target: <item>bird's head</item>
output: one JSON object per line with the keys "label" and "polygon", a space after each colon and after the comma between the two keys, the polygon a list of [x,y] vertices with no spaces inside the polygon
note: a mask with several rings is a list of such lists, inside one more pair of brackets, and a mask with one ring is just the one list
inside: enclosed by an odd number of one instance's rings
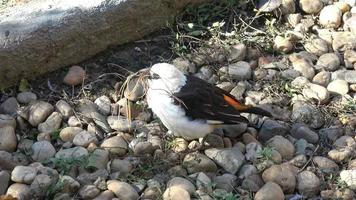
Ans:
{"label": "bird's head", "polygon": [[159,89],[163,89],[168,90],[171,92],[177,92],[186,82],[186,78],[184,74],[177,68],[174,65],[166,63],[158,63],[149,68],[145,69],[148,76],[148,81],[149,87]]}

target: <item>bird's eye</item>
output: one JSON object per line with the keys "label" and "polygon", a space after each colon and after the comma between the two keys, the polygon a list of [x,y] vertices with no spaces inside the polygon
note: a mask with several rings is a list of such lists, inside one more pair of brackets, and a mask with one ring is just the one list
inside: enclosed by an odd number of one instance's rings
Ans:
{"label": "bird's eye", "polygon": [[154,73],[153,73],[150,75],[150,79],[159,79],[160,77],[158,74]]}

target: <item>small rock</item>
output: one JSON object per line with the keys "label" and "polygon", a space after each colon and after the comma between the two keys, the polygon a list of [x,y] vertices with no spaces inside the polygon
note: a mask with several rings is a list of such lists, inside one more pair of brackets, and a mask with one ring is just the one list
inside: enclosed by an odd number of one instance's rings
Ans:
{"label": "small rock", "polygon": [[262,147],[259,143],[255,142],[251,142],[246,145],[246,151],[245,156],[246,160],[251,161],[257,161],[257,160],[259,157],[260,152],[262,151]]}
{"label": "small rock", "polygon": [[48,161],[48,159],[52,158],[56,153],[56,151],[52,144],[48,141],[38,141],[33,144],[31,148],[32,150],[31,158],[35,161],[40,162]]}
{"label": "small rock", "polygon": [[340,173],[340,177],[342,182],[343,181],[351,188],[349,189],[356,190],[356,170],[343,170]]}
{"label": "small rock", "polygon": [[16,126],[16,120],[12,117],[9,115],[0,114],[0,128],[7,127],[5,126],[10,126],[14,128],[15,130]]}
{"label": "small rock", "polygon": [[291,59],[291,56],[290,59],[292,63],[293,69],[294,69],[302,74],[302,76],[303,76],[310,80],[314,77],[315,73],[313,66],[313,64],[309,61],[301,56],[296,56],[296,58],[295,59]]}
{"label": "small rock", "polygon": [[111,180],[107,181],[107,186],[108,190],[112,191],[118,198],[126,200],[135,200],[139,199],[139,196],[135,189],[129,184],[127,183],[115,180]]}
{"label": "small rock", "polygon": [[224,147],[224,143],[222,137],[216,134],[208,134],[205,138],[204,145],[208,148],[222,148]]}
{"label": "small rock", "polygon": [[207,173],[211,172],[215,172],[217,171],[217,167],[215,163],[205,155],[197,152],[193,152],[186,155],[183,160],[183,166],[185,166],[186,167],[189,174],[195,173],[198,172],[207,172]]}
{"label": "small rock", "polygon": [[268,140],[266,144],[271,147],[278,151],[284,159],[290,159],[294,156],[295,150],[294,145],[287,139],[282,136],[278,135],[275,136],[269,140]]}
{"label": "small rock", "polygon": [[273,46],[274,50],[278,51],[282,53],[287,53],[294,49],[293,45],[289,39],[281,37],[282,36],[277,36],[274,40],[274,44]]}
{"label": "small rock", "polygon": [[35,179],[37,172],[36,168],[27,166],[16,166],[12,172],[11,175],[11,180],[17,183],[20,183],[31,184],[34,179]]}
{"label": "small rock", "polygon": [[346,50],[344,53],[344,59],[345,67],[349,69],[355,68],[353,67],[356,66],[356,51],[352,50]]}
{"label": "small rock", "polygon": [[345,161],[346,160],[350,159],[350,157],[351,157],[353,153],[351,152],[353,151],[349,149],[351,148],[343,148],[341,149],[334,149],[328,152],[328,156],[334,161],[338,163],[341,163]]}
{"label": "small rock", "polygon": [[318,66],[328,71],[335,71],[339,69],[340,65],[340,60],[338,56],[334,53],[328,53],[321,55],[318,60],[317,63]]}
{"label": "small rock", "polygon": [[215,188],[218,189],[223,189],[228,192],[232,192],[237,185],[237,177],[235,175],[226,173],[220,176],[216,176],[213,181],[215,184]]}
{"label": "small rock", "polygon": [[323,171],[330,172],[334,171],[338,171],[339,168],[337,164],[333,161],[325,157],[320,156],[317,156],[313,157],[313,162],[316,166],[319,169]]}
{"label": "small rock", "polygon": [[281,2],[280,8],[282,12],[283,15],[290,14],[290,13],[294,13],[296,8],[295,9],[295,4],[294,0],[282,0],[282,4]]}
{"label": "small rock", "polygon": [[73,139],[73,143],[78,146],[86,147],[91,143],[98,144],[98,140],[95,134],[96,133],[89,132],[84,130],[75,135]]}
{"label": "small rock", "polygon": [[99,111],[103,114],[105,115],[109,115],[111,112],[111,102],[109,98],[106,96],[104,95],[100,97],[95,100],[94,102],[97,106]]}
{"label": "small rock", "polygon": [[163,200],[190,200],[190,197],[189,192],[180,187],[178,187],[174,186],[176,187],[171,187],[167,188],[163,194]]}
{"label": "small rock", "polygon": [[351,190],[347,188],[343,189],[337,190],[336,191],[332,190],[327,190],[321,191],[320,195],[323,199],[328,200],[341,199],[346,200],[350,200],[354,199],[354,192]]}
{"label": "small rock", "polygon": [[39,125],[41,123],[53,112],[54,108],[52,105],[46,102],[42,101],[34,101],[36,102],[32,102],[27,108],[28,112],[27,119],[30,124],[35,127]]}
{"label": "small rock", "polygon": [[346,81],[351,84],[356,84],[356,71],[354,70],[348,70],[345,74],[345,81]]}
{"label": "small rock", "polygon": [[305,12],[309,14],[315,14],[319,12],[323,7],[323,2],[320,0],[300,0],[299,3],[300,8]]}
{"label": "small rock", "polygon": [[299,23],[302,18],[302,15],[300,13],[296,13],[294,14],[290,14],[286,15],[287,20],[289,24],[293,27],[294,27]]}
{"label": "small rock", "polygon": [[315,56],[320,56],[324,54],[328,53],[329,49],[328,45],[326,41],[320,38],[312,38],[311,40],[306,43],[305,44],[304,46],[305,50],[312,54],[317,55]]}
{"label": "small rock", "polygon": [[151,154],[153,153],[155,149],[153,147],[152,143],[145,141],[143,142],[139,142],[135,145],[133,151],[135,156],[136,155],[140,155]]}
{"label": "small rock", "polygon": [[79,127],[68,127],[64,128],[60,131],[59,136],[62,141],[67,142],[73,142],[74,137],[78,134],[83,131],[83,129]]}
{"label": "small rock", "polygon": [[72,108],[67,102],[63,100],[59,100],[56,104],[55,106],[59,113],[61,113],[62,116],[66,119],[73,115],[74,113],[74,112]]}
{"label": "small rock", "polygon": [[291,118],[293,122],[301,122],[306,124],[310,127],[314,129],[317,129],[321,127],[324,123],[324,118],[322,114],[318,109],[311,105],[303,102],[298,102],[293,105],[293,109]]}
{"label": "small rock", "polygon": [[302,155],[298,155],[296,156],[287,163],[291,163],[289,164],[293,165],[297,167],[303,167],[307,162],[308,161],[305,155],[301,154]]}
{"label": "small rock", "polygon": [[82,127],[82,123],[81,122],[78,118],[74,116],[70,116],[68,120],[68,122],[67,122],[69,127],[77,127],[81,128]]}
{"label": "small rock", "polygon": [[243,61],[245,59],[246,55],[246,50],[247,50],[246,46],[242,43],[234,45],[231,47],[230,48],[229,54],[228,58],[228,61]]}
{"label": "small rock", "polygon": [[189,61],[189,60],[186,59],[181,57],[177,57],[179,58],[175,58],[172,62],[172,64],[176,67],[181,71],[186,74],[192,73],[196,73],[196,67],[194,63]]}
{"label": "small rock", "polygon": [[15,134],[15,129],[11,126],[7,126],[0,128],[0,150],[9,151],[7,152],[12,152],[16,150],[17,144],[17,138]]}
{"label": "small rock", "polygon": [[[342,31],[344,32],[333,32],[332,35],[332,46],[334,51],[343,51],[355,49],[356,45],[356,36],[354,33],[346,31]],[[355,19],[354,21],[356,21]]]}
{"label": "small rock", "polygon": [[76,181],[76,180],[69,176],[65,175],[63,175],[60,180],[63,184],[62,192],[66,192],[70,193],[77,192],[77,191],[80,187],[80,183]]}
{"label": "small rock", "polygon": [[14,198],[19,199],[29,199],[30,195],[30,189],[29,185],[18,183],[13,183],[7,190],[6,195],[10,195]]}
{"label": "small rock", "polygon": [[5,194],[10,182],[10,178],[11,178],[10,174],[6,171],[0,171],[0,195],[1,195]]}
{"label": "small rock", "polygon": [[326,87],[327,87],[330,82],[331,78],[331,73],[326,71],[322,71],[320,72],[314,76],[313,81],[313,83]]}
{"label": "small rock", "polygon": [[264,184],[263,180],[262,179],[259,174],[252,174],[252,175],[243,180],[241,184],[242,189],[244,189],[253,192],[257,192]]}
{"label": "small rock", "polygon": [[95,185],[86,185],[82,187],[79,191],[79,196],[83,198],[84,199],[92,199],[97,196],[99,195],[100,191]]}
{"label": "small rock", "polygon": [[131,122],[125,117],[121,116],[109,116],[107,119],[107,121],[111,128],[118,131],[125,132],[129,131],[134,129],[135,123],[135,121]]}
{"label": "small rock", "polygon": [[226,67],[223,67],[219,69],[219,73],[226,75],[235,80],[248,80],[251,78],[252,72],[251,67],[248,62],[242,61],[238,61],[238,62],[231,64]]}
{"label": "small rock", "polygon": [[236,173],[244,162],[245,161],[245,157],[244,156],[238,148],[223,149],[211,148],[213,149],[209,149],[205,150],[205,154],[210,158],[214,160],[217,164],[224,168],[227,172],[234,174]]}
{"label": "small rock", "polygon": [[102,148],[106,149],[111,153],[120,156],[122,156],[126,154],[128,147],[128,146],[125,140],[120,136],[113,136],[115,137],[108,138],[103,141],[101,145]]}
{"label": "small rock", "polygon": [[17,114],[17,113],[19,109],[19,105],[15,97],[10,97],[1,104],[0,105],[0,113],[5,114],[11,115],[12,116],[16,114]]}
{"label": "small rock", "polygon": [[334,6],[335,4],[342,12],[343,13],[348,12],[350,9],[350,7],[347,3],[343,2],[335,2]]}
{"label": "small rock", "polygon": [[282,0],[260,0],[262,1],[258,1],[258,6],[257,6],[260,12],[270,12],[274,10],[280,6],[282,2]]}
{"label": "small rock", "polygon": [[61,114],[57,112],[53,112],[44,122],[39,124],[38,126],[38,130],[41,132],[47,133],[51,133],[59,129],[62,121],[62,116]]}
{"label": "small rock", "polygon": [[310,83],[306,85],[306,86],[302,91],[303,95],[308,99],[313,99],[318,101],[319,103],[324,104],[328,102],[330,97],[330,94],[326,88],[322,86],[316,84]]}
{"label": "small rock", "polygon": [[55,158],[81,158],[87,156],[88,156],[88,150],[82,147],[73,147],[75,148],[63,149],[60,150],[56,153]]}
{"label": "small rock", "polygon": [[118,172],[120,173],[120,177],[124,177],[129,174],[133,170],[133,166],[132,165],[129,161],[125,160],[117,159],[113,159],[110,164],[110,169],[112,173],[114,172]]}
{"label": "small rock", "polygon": [[284,194],[280,186],[277,184],[273,182],[267,182],[255,195],[254,200],[284,200],[285,198]]}
{"label": "small rock", "polygon": [[292,134],[290,135],[297,139],[305,139],[307,142],[312,143],[314,144],[318,142],[319,138],[318,134],[313,131],[303,124],[299,123],[294,123],[290,132]]}
{"label": "small rock", "polygon": [[301,76],[298,76],[300,77],[296,77],[291,83],[291,86],[296,88],[300,88],[299,89],[304,87],[309,83],[311,82],[305,77]]}
{"label": "small rock", "polygon": [[53,176],[51,176],[43,174],[38,174],[35,178],[33,182],[32,182],[30,187],[31,191],[33,194],[33,196],[42,197],[44,197],[45,196],[48,189],[54,182],[55,181]]}
{"label": "small rock", "polygon": [[105,169],[109,160],[109,152],[106,150],[97,148],[91,153],[88,160],[88,164],[85,166],[88,168],[101,169]]}
{"label": "small rock", "polygon": [[290,168],[285,165],[274,165],[264,171],[262,175],[263,181],[266,182],[272,181],[280,185],[284,192],[291,193],[293,193],[296,185],[296,178],[294,174],[290,169]]}
{"label": "small rock", "polygon": [[207,193],[212,193],[212,184],[211,180],[205,173],[201,172],[199,172],[196,178],[196,185],[198,189],[206,192]]}
{"label": "small rock", "polygon": [[171,149],[175,152],[177,153],[186,151],[188,148],[188,143],[185,139],[181,138],[175,138],[173,142],[173,145]]}
{"label": "small rock", "polygon": [[84,69],[82,67],[78,66],[73,66],[69,68],[69,70],[65,76],[63,80],[64,83],[70,86],[75,86],[80,84],[84,82],[84,80],[86,77],[86,73]]}
{"label": "small rock", "polygon": [[326,6],[321,10],[319,18],[319,23],[323,26],[327,28],[338,28],[340,25],[341,24],[342,12],[337,6],[333,5],[329,5],[327,6]]}
{"label": "small rock", "polygon": [[346,136],[342,136],[336,140],[333,144],[333,146],[337,149],[346,148],[344,147],[349,147],[351,149],[355,149],[356,147],[356,143],[353,137],[345,135]]}
{"label": "small rock", "polygon": [[124,96],[125,98],[131,101],[136,101],[141,98],[144,94],[144,87],[141,82],[139,82],[137,78],[131,78],[133,79],[127,78],[127,80],[131,80],[128,83],[126,89],[125,87]]}
{"label": "small rock", "polygon": [[168,181],[167,185],[168,189],[170,187],[179,187],[189,192],[189,194],[193,194],[194,193],[196,189],[194,185],[188,180],[184,178],[178,177],[174,177],[174,178]]}
{"label": "small rock", "polygon": [[224,135],[231,138],[235,138],[239,136],[246,131],[247,127],[247,124],[241,123],[242,124],[226,125],[222,126],[222,127],[224,131]]}
{"label": "small rock", "polygon": [[19,103],[26,104],[31,103],[29,102],[37,100],[37,95],[32,92],[20,92],[22,93],[18,93],[17,96],[17,100]]}
{"label": "small rock", "polygon": [[343,95],[347,94],[349,91],[349,86],[347,82],[348,81],[342,80],[335,80],[331,82],[330,82],[327,87],[327,89],[329,92],[338,94]]}
{"label": "small rock", "polygon": [[259,139],[263,141],[267,141],[268,140],[276,135],[281,135],[283,136],[287,134],[289,129],[286,125],[273,120],[268,119],[266,120],[265,120],[259,132],[258,133]]}
{"label": "small rock", "polygon": [[300,139],[295,142],[296,155],[304,155],[306,152],[305,153],[308,143],[305,139]]}
{"label": "small rock", "polygon": [[318,177],[313,173],[309,171],[303,171],[297,175],[297,180],[298,184],[297,187],[300,194],[307,197],[313,197],[319,193],[320,189],[320,181]]}
{"label": "small rock", "polygon": [[111,200],[115,198],[113,197],[115,197],[113,192],[109,190],[104,190],[106,191],[101,192],[98,196],[93,199],[94,200]]}

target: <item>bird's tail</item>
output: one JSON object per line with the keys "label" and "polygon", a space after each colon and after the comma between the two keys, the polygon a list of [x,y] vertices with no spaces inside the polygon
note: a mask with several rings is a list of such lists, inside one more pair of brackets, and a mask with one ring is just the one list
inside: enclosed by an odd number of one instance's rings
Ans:
{"label": "bird's tail", "polygon": [[269,117],[272,117],[272,114],[269,112],[261,108],[257,107],[251,107],[253,106],[249,107],[247,105],[247,108],[243,110],[241,110],[241,112],[252,113],[252,114],[256,114]]}

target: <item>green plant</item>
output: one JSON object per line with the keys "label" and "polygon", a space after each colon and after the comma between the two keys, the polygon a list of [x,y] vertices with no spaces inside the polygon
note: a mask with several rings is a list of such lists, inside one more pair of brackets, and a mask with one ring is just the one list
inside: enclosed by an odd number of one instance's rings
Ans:
{"label": "green plant", "polygon": [[72,167],[77,166],[86,166],[88,162],[88,156],[82,156],[80,157],[76,157],[66,158],[62,157],[58,158],[51,158],[49,162],[52,163],[54,168],[55,168],[63,174],[66,174]]}
{"label": "green plant", "polygon": [[264,147],[259,151],[257,153],[257,158],[259,162],[262,162],[272,160],[273,152],[273,148],[266,146],[268,147]]}
{"label": "green plant", "polygon": [[240,199],[240,195],[232,193],[233,192],[228,192],[221,190],[217,190],[219,191],[214,191],[212,197],[216,200],[236,200]]}

